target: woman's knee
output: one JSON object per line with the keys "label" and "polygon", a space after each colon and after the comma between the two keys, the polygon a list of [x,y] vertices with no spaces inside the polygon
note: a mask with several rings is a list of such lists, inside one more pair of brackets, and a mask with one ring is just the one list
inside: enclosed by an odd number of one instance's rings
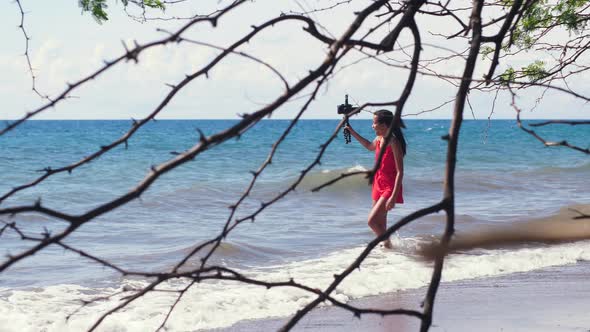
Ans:
{"label": "woman's knee", "polygon": [[368,219],[368,220],[367,224],[370,226],[377,226],[383,223],[384,219],[383,216],[382,216],[378,214],[371,214]]}
{"label": "woman's knee", "polygon": [[367,223],[369,227],[374,228],[371,226],[376,226],[378,223],[377,219],[375,218],[369,217]]}

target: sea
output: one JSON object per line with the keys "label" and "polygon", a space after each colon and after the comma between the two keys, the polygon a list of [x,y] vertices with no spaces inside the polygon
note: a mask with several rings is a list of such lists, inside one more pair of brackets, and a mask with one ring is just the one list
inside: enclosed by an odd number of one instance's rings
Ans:
{"label": "sea", "polygon": [[[301,120],[279,146],[270,164],[258,178],[249,196],[239,207],[233,219],[249,216],[278,195],[280,199],[249,220],[233,228],[208,263],[231,268],[245,276],[271,282],[291,280],[315,288],[326,288],[336,275],[346,269],[374,237],[366,223],[371,204],[370,187],[365,176],[351,176],[315,193],[312,189],[344,173],[371,169],[375,155],[355,141],[347,145],[341,132],[324,152],[320,164],[311,169],[294,191],[282,196],[317,158],[340,120]],[[233,206],[250,185],[253,174],[268,157],[274,144],[291,122],[287,120],[264,120],[240,136],[203,152],[191,161],[164,174],[140,197],[83,225],[63,241],[67,245],[131,271],[169,271],[196,246],[221,234]],[[564,147],[546,147],[519,128],[514,120],[466,120],[461,128],[456,174],[456,229],[459,234],[562,215],[566,210],[590,205],[590,156]],[[54,244],[0,272],[0,331],[86,331],[98,318],[152,280],[126,275]],[[91,162],[71,171],[53,175],[34,187],[23,190],[0,203],[0,210],[40,202],[44,206],[77,216],[132,191],[158,165],[199,143],[200,131],[208,136],[231,127],[238,120],[157,120],[143,126],[126,142]],[[54,169],[75,163],[125,134],[133,126],[130,120],[65,121],[29,121],[0,137],[0,195],[40,177],[47,166]],[[240,321],[291,315],[314,299],[316,295],[288,287],[265,287],[231,281],[201,281],[184,293],[165,325],[167,331],[194,331],[228,327]],[[423,287],[429,283],[433,263],[420,258],[415,252],[444,232],[445,214],[441,212],[416,220],[393,235],[394,250],[378,247],[332,294],[343,303],[355,299]],[[443,282],[492,277],[553,267],[570,266],[590,259],[590,240],[555,244],[532,243],[513,247],[480,248],[450,255],[445,263]],[[404,159],[404,204],[398,204],[388,215],[389,225],[414,211],[438,203],[442,199],[447,145],[441,137],[448,133],[451,120],[406,120],[407,154]],[[164,320],[169,309],[189,280],[173,279],[103,320],[97,331],[137,331],[156,330]],[[20,235],[35,237],[58,233],[67,226],[66,222],[36,213],[0,214],[0,227],[14,222],[22,234],[7,226],[0,235],[0,252],[3,262],[35,245]],[[587,148],[590,141],[590,126],[551,125],[533,129],[548,140],[562,141]],[[351,125],[365,138],[374,138],[370,120],[351,120]],[[186,263],[185,269],[198,268],[202,254],[198,254]]]}

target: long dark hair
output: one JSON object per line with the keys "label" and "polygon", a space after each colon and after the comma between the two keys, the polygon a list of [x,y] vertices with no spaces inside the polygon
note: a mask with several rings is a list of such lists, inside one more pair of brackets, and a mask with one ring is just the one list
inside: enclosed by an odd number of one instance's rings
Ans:
{"label": "long dark hair", "polygon": [[400,118],[399,121],[394,121],[394,116],[392,112],[388,110],[382,109],[374,112],[378,124],[385,124],[389,128],[394,123],[392,130],[392,134],[395,139],[397,139],[401,146],[404,156],[406,155],[406,142],[403,134],[401,129],[406,127]]}

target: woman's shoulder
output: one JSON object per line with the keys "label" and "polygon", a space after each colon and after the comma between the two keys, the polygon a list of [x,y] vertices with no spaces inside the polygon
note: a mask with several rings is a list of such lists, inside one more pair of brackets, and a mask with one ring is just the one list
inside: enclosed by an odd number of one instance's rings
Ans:
{"label": "woman's shoulder", "polygon": [[401,143],[399,139],[394,136],[391,138],[388,145],[390,146],[393,151],[394,152],[399,150],[400,148],[401,150]]}

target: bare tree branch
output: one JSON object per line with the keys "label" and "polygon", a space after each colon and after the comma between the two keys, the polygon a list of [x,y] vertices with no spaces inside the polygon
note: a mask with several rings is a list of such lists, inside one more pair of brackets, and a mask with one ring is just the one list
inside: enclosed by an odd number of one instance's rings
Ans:
{"label": "bare tree branch", "polygon": [[[74,170],[127,142],[141,127],[161,114],[170,102],[195,79],[207,75],[230,55],[237,55],[253,61],[271,71],[281,82],[284,88],[276,98],[249,113],[241,113],[241,119],[228,128],[207,136],[202,131],[191,147],[147,171],[143,179],[114,199],[103,202],[79,214],[71,214],[40,204],[11,206],[0,209],[0,215],[13,216],[32,213],[65,222],[65,228],[54,234],[46,229],[40,236],[27,232],[22,223],[1,221],[0,236],[18,236],[28,247],[0,262],[0,273],[17,263],[53,245],[85,258],[118,274],[146,279],[146,285],[81,302],[82,306],[68,316],[69,318],[91,303],[118,298],[118,303],[100,315],[89,329],[94,331],[105,319],[151,292],[173,294],[173,299],[157,330],[164,330],[173,313],[189,291],[203,281],[220,281],[241,283],[268,288],[283,287],[301,290],[314,299],[294,314],[280,330],[288,331],[320,303],[327,302],[360,317],[364,314],[407,315],[421,320],[421,331],[428,331],[432,324],[435,300],[441,280],[446,255],[459,250],[467,250],[482,246],[511,245],[534,242],[556,243],[590,238],[585,222],[570,223],[572,227],[546,228],[499,229],[472,235],[455,237],[455,180],[459,138],[466,104],[476,116],[469,97],[470,92],[495,93],[485,132],[486,138],[500,91],[509,90],[519,127],[547,146],[564,146],[590,155],[590,150],[567,143],[547,141],[521,122],[515,91],[536,87],[549,89],[586,101],[590,98],[574,91],[567,80],[583,75],[590,67],[581,62],[589,46],[588,35],[581,34],[557,44],[547,41],[550,32],[562,27],[553,16],[529,34],[536,51],[549,53],[553,62],[543,76],[531,80],[524,67],[508,81],[501,75],[494,74],[499,65],[526,50],[515,40],[520,26],[537,0],[516,0],[510,3],[474,0],[471,6],[458,7],[454,4],[421,0],[395,1],[375,0],[355,15],[355,19],[335,38],[313,15],[350,4],[351,0],[341,0],[314,8],[299,3],[302,13],[281,15],[254,26],[228,47],[187,38],[186,31],[199,23],[209,22],[215,27],[220,19],[247,1],[237,0],[208,15],[151,18],[146,16],[150,4],[141,0],[129,0],[140,13],[125,10],[131,18],[143,22],[150,20],[190,20],[175,31],[167,32],[167,37],[146,44],[124,45],[125,52],[87,76],[71,84],[54,99],[41,95],[35,88],[35,76],[29,55],[29,36],[24,27],[24,12],[20,1],[16,0],[21,12],[21,28],[26,42],[26,56],[34,91],[48,102],[0,130],[3,135],[38,114],[56,106],[72,92],[123,62],[137,61],[144,50],[161,46],[188,43],[215,49],[220,53],[198,70],[169,86],[172,90],[140,121],[133,120],[132,126],[125,134],[91,154],[67,166],[54,168],[48,166],[39,171],[43,174],[31,182],[15,187],[0,197],[0,203],[20,191],[37,186],[53,175]],[[394,122],[385,136],[385,145],[390,140],[392,131],[408,113],[406,105],[419,75],[444,80],[457,90],[454,100],[434,103],[437,107],[414,114],[435,111],[454,101],[453,116],[449,133],[442,138],[447,141],[443,197],[438,203],[403,216],[382,234],[367,244],[360,254],[323,290],[293,280],[267,281],[227,267],[210,265],[211,258],[216,255],[223,241],[244,221],[254,221],[259,215],[297,189],[306,176],[319,164],[348,118],[371,107],[395,106]],[[187,253],[180,255],[171,268],[164,271],[133,271],[99,256],[66,243],[69,237],[82,226],[140,197],[162,176],[191,161],[201,154],[242,135],[289,102],[302,100],[302,105],[270,149],[266,158],[255,170],[243,193],[229,208],[227,219],[217,235],[196,245]],[[240,218],[236,215],[301,118],[308,111],[320,92],[340,72],[367,60],[374,60],[385,66],[406,70],[405,84],[397,99],[387,96],[362,103],[354,112],[345,116],[319,146],[319,150],[290,185],[261,203],[260,207]],[[360,308],[335,299],[332,294],[341,283],[361,265],[378,244],[406,225],[423,217],[445,210],[446,218],[444,233],[421,253],[435,263],[425,296],[423,310]],[[283,27],[287,23],[303,24],[303,35],[328,47],[326,54],[307,74],[292,81],[264,59],[243,51],[245,44],[258,40],[260,33],[276,26]],[[426,37],[468,42],[469,46],[448,47],[424,42],[417,22],[432,18],[446,21],[454,34],[432,33]],[[370,183],[381,162],[386,149],[382,149],[371,170],[345,172],[311,189],[314,193],[347,177],[364,174]],[[473,79],[480,49],[486,42],[496,46],[484,79]],[[451,75],[434,68],[452,62],[461,62],[463,69],[461,76]],[[531,128],[555,124],[588,125],[589,121],[554,120],[528,124]],[[442,53],[421,61],[424,45]],[[399,37],[406,28],[414,42],[402,47]],[[590,218],[586,212],[572,208],[572,220]],[[482,22],[483,7],[493,9],[494,15]],[[355,50],[360,52],[348,64],[337,66]],[[195,266],[186,263],[198,254],[201,262]],[[582,24],[590,19],[585,13],[576,19]],[[186,0],[172,0],[161,3],[175,4]],[[374,42],[374,36],[386,36],[379,42]]]}
{"label": "bare tree branch", "polygon": [[33,69],[29,52],[29,43],[31,38],[26,31],[24,23],[25,13],[21,4],[21,0],[15,0],[19,8],[21,15],[21,20],[19,25],[19,29],[22,30],[24,36],[25,42],[25,50],[24,55],[26,59],[31,78],[32,84],[32,91],[36,93],[40,97],[43,99],[51,100],[48,95],[44,95],[37,89],[36,82],[36,76]]}
{"label": "bare tree branch", "polygon": [[537,127],[549,125],[554,124],[562,124],[575,126],[576,125],[590,125],[590,121],[586,120],[581,120],[577,121],[571,120],[551,120],[542,122],[534,123],[530,123],[529,126],[533,127]]}
{"label": "bare tree branch", "polygon": [[106,61],[102,67],[88,76],[74,83],[67,83],[68,87],[57,97],[53,99],[48,103],[33,111],[29,112],[23,117],[7,125],[0,132],[0,136],[13,129],[25,121],[42,112],[57,105],[60,101],[64,99],[73,91],[84,84],[95,79],[104,72],[122,61],[128,61],[132,60],[138,63],[138,57],[143,51],[152,47],[166,44],[176,42],[183,32],[195,24],[202,22],[208,22],[215,26],[220,17],[245,2],[247,0],[235,0],[233,3],[225,8],[213,17],[199,18],[193,20],[181,28],[174,34],[167,38],[163,39],[143,45],[136,44],[134,48],[126,50],[125,54],[111,61]]}
{"label": "bare tree branch", "polygon": [[520,118],[521,109],[516,105],[516,94],[510,89],[512,96],[512,102],[511,106],[515,109],[517,116],[516,121],[517,119],[517,125],[524,131],[532,136],[539,141],[545,146],[549,147],[562,146],[584,153],[590,155],[590,148],[584,148],[571,144],[564,140],[558,142],[552,141],[548,141],[539,135],[533,130],[526,127],[522,122]]}

